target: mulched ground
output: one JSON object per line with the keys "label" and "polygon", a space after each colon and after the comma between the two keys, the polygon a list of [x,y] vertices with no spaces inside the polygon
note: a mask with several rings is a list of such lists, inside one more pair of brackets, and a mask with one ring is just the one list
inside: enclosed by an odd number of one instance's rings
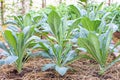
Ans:
{"label": "mulched ground", "polygon": [[[103,76],[98,75],[99,69],[99,65],[93,61],[88,60],[84,59],[79,60],[70,65],[74,70],[69,70],[64,76],[60,76],[58,73],[53,70],[48,70],[44,72],[41,71],[41,67],[45,64],[50,62],[50,60],[39,57],[40,58],[34,58],[30,59],[27,63],[26,62],[23,68],[23,70],[21,74],[18,74],[16,70],[15,69],[14,65],[5,65],[1,67],[0,68],[0,80],[120,80],[120,62],[111,67]],[[3,40],[1,37],[0,40]],[[114,59],[112,58],[111,58],[109,59]],[[107,61],[112,61],[110,60],[109,60]]]}
{"label": "mulched ground", "polygon": [[43,66],[45,64],[50,62],[50,60],[41,58],[39,57],[40,58],[35,58],[31,59],[26,63],[25,64],[23,70],[21,74],[17,74],[17,72],[14,67],[14,65],[6,65],[1,67],[0,70],[0,80],[120,80],[120,64],[118,63],[109,69],[105,74],[105,75],[102,76],[98,75],[99,67],[98,69],[98,64],[93,61],[88,60],[84,59],[79,60],[70,65],[70,66],[75,69],[71,71],[71,70],[68,71],[65,76],[61,76],[56,72],[53,70],[48,70],[44,72],[41,71],[41,66]]}

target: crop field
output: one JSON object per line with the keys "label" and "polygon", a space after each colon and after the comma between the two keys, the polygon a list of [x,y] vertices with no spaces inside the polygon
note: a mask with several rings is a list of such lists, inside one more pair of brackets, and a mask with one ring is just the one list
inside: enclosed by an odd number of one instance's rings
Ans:
{"label": "crop field", "polygon": [[119,0],[90,0],[40,0],[42,1],[34,0],[0,0],[0,5],[1,3],[0,10],[0,50],[0,80],[120,80],[120,4]]}

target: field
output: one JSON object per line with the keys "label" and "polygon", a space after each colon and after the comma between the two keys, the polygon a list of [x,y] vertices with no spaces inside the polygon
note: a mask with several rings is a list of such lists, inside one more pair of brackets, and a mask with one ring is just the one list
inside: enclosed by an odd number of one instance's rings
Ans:
{"label": "field", "polygon": [[[25,2],[26,1],[11,1],[8,9],[12,10],[12,13],[8,11],[7,14],[3,11],[7,10],[5,5],[5,1],[3,0],[1,2],[1,12],[0,45],[0,80],[119,80],[120,78],[120,5],[112,2],[111,0],[97,3],[97,2],[85,0],[73,1],[73,5],[69,2],[60,0],[56,3],[56,7],[52,4],[48,6],[46,0],[41,0],[42,4],[40,9],[34,6],[33,6],[35,2],[32,0]],[[18,10],[13,8],[19,4]],[[29,5],[25,5],[28,3],[29,2]]]}

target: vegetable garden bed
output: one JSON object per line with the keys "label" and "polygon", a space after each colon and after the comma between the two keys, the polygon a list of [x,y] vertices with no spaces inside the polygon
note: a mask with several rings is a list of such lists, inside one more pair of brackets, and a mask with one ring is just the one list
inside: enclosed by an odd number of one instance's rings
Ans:
{"label": "vegetable garden bed", "polygon": [[96,64],[96,62],[84,59],[77,61],[72,64],[71,63],[71,67],[74,67],[74,70],[73,71],[69,71],[65,74],[67,75],[61,76],[53,70],[50,69],[44,72],[42,72],[40,66],[41,68],[43,64],[49,63],[49,60],[48,59],[38,58],[33,58],[35,59],[31,59],[26,63],[25,64],[25,65],[23,69],[23,72],[21,74],[17,74],[15,68],[14,69],[13,65],[8,65],[2,66],[2,68],[0,70],[0,79],[3,80],[116,80],[120,79],[120,65],[119,63],[110,68],[105,74],[105,75],[102,76],[98,75],[99,70],[98,68],[98,64]]}
{"label": "vegetable garden bed", "polygon": [[[2,37],[0,43],[0,80],[7,80],[120,80],[120,74],[120,60],[120,42],[119,38],[120,26],[118,21],[119,13],[118,15],[119,6],[111,6],[103,7],[106,5],[102,2],[101,4],[91,5],[85,0],[79,0],[81,1],[78,6],[76,5],[68,5],[62,4],[57,7],[51,6],[45,8],[39,12],[30,12],[24,15],[17,16],[13,16],[13,19],[6,21],[3,26],[0,37]],[[118,7],[115,10],[116,14],[111,13],[114,12],[114,7]],[[83,3],[80,7],[80,3]]]}

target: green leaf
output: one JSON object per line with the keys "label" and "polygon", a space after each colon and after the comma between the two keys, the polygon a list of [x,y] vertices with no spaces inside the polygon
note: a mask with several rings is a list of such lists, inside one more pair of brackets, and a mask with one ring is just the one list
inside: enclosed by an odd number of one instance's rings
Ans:
{"label": "green leaf", "polygon": [[109,52],[108,52],[111,40],[112,40],[112,36],[113,32],[112,30],[108,30],[107,32],[99,36],[99,40],[101,44],[100,43],[100,47],[102,54],[102,60],[104,63],[105,64],[108,56]]}
{"label": "green leaf", "polygon": [[0,42],[0,48],[8,52],[9,52],[9,51],[3,42]]}
{"label": "green leaf", "polygon": [[40,19],[41,21],[41,16],[37,16],[33,18],[33,19],[35,23],[39,23]]}
{"label": "green leaf", "polygon": [[93,51],[92,49],[94,56],[96,53],[96,57],[93,57],[99,60],[97,61],[101,61],[100,46],[99,38],[93,33],[90,33],[88,36],[89,41],[90,40],[92,48],[93,46]]}
{"label": "green leaf", "polygon": [[48,52],[44,51],[39,51],[37,52],[33,53],[35,54],[31,53],[33,54],[29,54],[33,57],[37,56],[41,56],[45,58],[51,58],[52,57]]}
{"label": "green leaf", "polygon": [[[81,47],[85,48],[89,54],[91,54],[94,59],[96,59],[96,52],[94,48],[94,45],[89,41],[91,41],[88,37],[86,38],[79,38],[78,41],[78,45]],[[91,46],[92,46],[92,47],[91,48]]]}
{"label": "green leaf", "polygon": [[17,56],[8,56],[5,60],[5,64],[11,64],[15,62],[18,58]]}
{"label": "green leaf", "polygon": [[60,17],[57,12],[53,11],[52,10],[48,16],[48,23],[52,31],[55,36],[58,36],[59,26],[60,28],[61,21]]}
{"label": "green leaf", "polygon": [[26,45],[30,43],[30,42],[34,40],[35,41],[40,41],[40,38],[37,36],[33,36],[28,39],[27,40],[25,43]]}
{"label": "green leaf", "polygon": [[101,10],[104,4],[104,2],[101,2],[100,5],[99,4],[96,10],[96,12]]}
{"label": "green leaf", "polygon": [[23,18],[20,16],[14,16],[14,19],[19,27],[21,28],[25,28],[24,27],[22,20]]}
{"label": "green leaf", "polygon": [[17,25],[17,22],[13,20],[10,20],[5,22],[6,25],[9,24]]}
{"label": "green leaf", "polygon": [[22,30],[16,26],[8,26],[7,28],[15,32],[20,32]]}
{"label": "green leaf", "polygon": [[100,44],[99,39],[94,33],[89,33],[88,37],[86,39],[82,39],[81,37],[80,42],[81,44],[79,45],[82,45],[86,50],[87,48],[88,53],[90,53],[94,59],[98,62],[102,61],[101,60],[100,48]]}
{"label": "green leaf", "polygon": [[60,67],[56,65],[55,68],[55,69],[61,76],[65,75],[66,71],[67,73],[68,68],[66,67]]}
{"label": "green leaf", "polygon": [[34,31],[35,27],[35,26],[30,27],[28,26],[29,27],[25,27],[23,30],[25,36],[23,37],[25,38],[24,41],[26,41],[33,35],[35,30]]}
{"label": "green leaf", "polygon": [[75,51],[72,51],[68,50],[71,52],[68,52],[65,59],[64,60],[62,65],[64,65],[68,62],[76,57]]}
{"label": "green leaf", "polygon": [[9,44],[10,45],[15,49],[16,49],[17,45],[16,39],[14,35],[13,35],[11,31],[7,30],[4,32],[4,34],[5,38]]}
{"label": "green leaf", "polygon": [[[17,43],[17,47],[16,51],[17,50],[16,54],[20,59],[23,55],[24,54],[22,53],[24,49],[23,48],[25,43],[24,42],[24,32],[23,34],[22,32],[18,34],[17,36],[18,40]],[[17,53],[18,51],[18,55]],[[20,54],[21,52],[22,54]]]}
{"label": "green leaf", "polygon": [[103,16],[101,21],[105,21],[106,17],[107,17],[112,13],[110,12],[106,12]]}
{"label": "green leaf", "polygon": [[80,0],[81,2],[85,2],[85,3],[89,0]]}
{"label": "green leaf", "polygon": [[76,18],[79,18],[81,16],[80,13],[79,9],[75,6],[74,5],[70,5],[68,6],[70,10],[70,13],[74,13],[76,16]]}
{"label": "green leaf", "polygon": [[46,51],[50,50],[49,49],[49,47],[45,44],[41,42],[39,42],[39,44],[42,50],[43,49]]}
{"label": "green leaf", "polygon": [[22,30],[25,35],[28,33],[31,27],[29,26],[26,27]]}
{"label": "green leaf", "polygon": [[92,21],[87,17],[83,17],[81,20],[82,27],[83,27],[90,31],[96,31],[98,28],[101,22],[100,20],[96,20]]}
{"label": "green leaf", "polygon": [[31,15],[30,14],[26,14],[24,17],[23,23],[24,25],[24,27],[29,26],[33,25],[32,24]]}
{"label": "green leaf", "polygon": [[48,38],[50,41],[54,41],[57,42],[56,38],[53,36],[48,36]]}
{"label": "green leaf", "polygon": [[45,71],[51,68],[53,69],[55,66],[55,64],[46,64],[40,69],[43,71]]}
{"label": "green leaf", "polygon": [[94,59],[98,64],[99,62],[100,68],[100,72],[102,72],[102,75],[107,69],[105,68],[109,67],[107,65],[107,61],[109,53],[108,50],[109,52],[109,47],[112,37],[112,30],[108,30],[107,32],[103,34],[97,35],[94,33],[90,32],[88,36],[85,38],[79,38],[78,40],[78,44],[81,48],[82,47],[86,49],[88,53],[87,52],[88,55],[86,56],[90,56],[90,58]]}
{"label": "green leaf", "polygon": [[11,55],[9,54],[11,53],[9,53],[3,49],[1,47],[0,50],[0,55],[7,56]]}
{"label": "green leaf", "polygon": [[81,19],[79,19],[81,18],[77,19],[73,22],[68,30],[67,36],[69,37],[71,32],[73,31],[71,30],[73,30],[79,27],[79,26]]}

